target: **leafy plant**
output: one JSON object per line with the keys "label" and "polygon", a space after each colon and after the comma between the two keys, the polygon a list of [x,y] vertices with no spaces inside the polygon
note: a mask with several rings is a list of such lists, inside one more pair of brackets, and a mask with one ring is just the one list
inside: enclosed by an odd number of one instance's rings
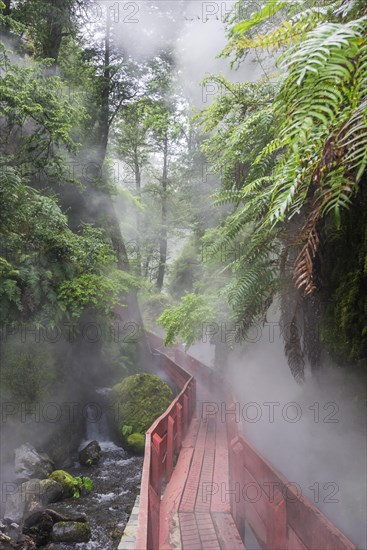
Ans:
{"label": "leafy plant", "polygon": [[213,321],[215,317],[213,303],[208,296],[204,296],[199,294],[191,293],[181,298],[181,302],[178,305],[169,307],[158,319],[158,323],[166,329],[165,346],[174,343],[178,337],[183,338],[186,348],[190,347],[197,339],[202,332],[204,325]]}
{"label": "leafy plant", "polygon": [[[246,20],[235,24],[230,35],[231,41],[225,53],[235,50],[239,61],[247,48],[277,49],[288,47],[278,60],[281,76],[275,85],[266,84],[275,95],[264,107],[259,99],[251,105],[248,100],[264,89],[264,81],[241,87],[241,95],[224,82],[227,93],[225,98],[221,97],[201,115],[204,131],[212,133],[203,145],[215,171],[231,166],[222,176],[222,188],[214,197],[216,205],[229,204],[232,208],[219,229],[212,250],[215,255],[221,247],[236,243],[241,245],[241,255],[223,268],[233,275],[224,291],[244,331],[256,320],[264,318],[271,302],[278,293],[283,297],[282,322],[292,326],[292,338],[285,346],[291,370],[298,381],[303,379],[304,354],[313,352],[305,341],[302,346],[299,324],[302,307],[321,287],[320,266],[323,262],[320,253],[325,223],[332,218],[338,231],[346,221],[348,211],[360,195],[362,179],[366,173],[367,159],[367,21],[365,17],[352,18],[358,11],[347,9],[347,2],[328,2],[319,10],[316,5],[303,12],[304,2],[298,3],[299,9],[275,29],[271,27],[270,3]],[[284,5],[278,1],[274,7],[282,17]],[[239,178],[233,167],[241,163],[244,168]],[[288,286],[293,279],[293,290]]]}
{"label": "leafy plant", "polygon": [[127,437],[133,433],[133,427],[128,425],[123,425],[122,428],[122,433],[123,437],[127,438]]}
{"label": "leafy plant", "polygon": [[91,479],[89,477],[85,476],[80,476],[82,477],[74,477],[73,480],[74,485],[73,492],[73,497],[76,498],[80,498],[83,489],[87,491],[87,492],[91,492],[93,489],[93,483]]}

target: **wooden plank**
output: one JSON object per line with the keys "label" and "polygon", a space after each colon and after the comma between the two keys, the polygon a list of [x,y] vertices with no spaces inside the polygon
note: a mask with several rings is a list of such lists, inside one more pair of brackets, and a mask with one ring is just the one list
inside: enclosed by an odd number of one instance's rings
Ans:
{"label": "wooden plank", "polygon": [[307,550],[307,548],[297,536],[295,532],[294,532],[292,528],[288,527],[288,532],[287,549],[290,550]]}
{"label": "wooden plank", "polygon": [[150,544],[148,541],[148,548],[158,548],[159,544],[159,537],[160,515],[160,495],[157,494],[151,486],[149,488],[149,511],[148,526],[150,534]]}
{"label": "wooden plank", "polygon": [[178,460],[170,481],[167,487],[161,502],[160,527],[160,543],[159,548],[164,548],[169,545],[169,533],[173,523],[173,515],[177,513],[187,479],[194,450],[192,447],[186,447],[181,450]]}
{"label": "wooden plank", "polygon": [[188,478],[182,497],[182,499],[179,510],[183,512],[193,512],[194,510],[200,477],[204,454],[207,428],[207,424],[201,423],[199,428],[199,432],[197,437],[194,454],[192,461]]}
{"label": "wooden plank", "polygon": [[283,549],[287,547],[287,530],[286,509],[286,505],[284,499],[277,490],[274,501],[270,503],[268,516],[266,524],[267,530],[267,539],[266,550]]}
{"label": "wooden plank", "polygon": [[189,426],[188,432],[187,433],[183,441],[182,442],[182,447],[194,447],[195,445],[199,429],[200,424],[197,418],[193,418]]}
{"label": "wooden plank", "polygon": [[217,536],[214,524],[210,513],[199,513],[195,512],[195,515],[200,538],[203,549],[217,550],[221,550],[219,542]]}
{"label": "wooden plank", "polygon": [[181,536],[182,550],[202,550],[201,539],[200,541],[199,531],[196,522],[195,515],[192,513],[184,513],[180,512],[179,517]]}
{"label": "wooden plank", "polygon": [[221,550],[245,550],[244,544],[239,534],[231,514],[212,513],[212,516],[216,530],[218,539],[220,546]]}
{"label": "wooden plank", "polygon": [[266,549],[267,541],[267,527],[264,521],[257,512],[255,507],[249,503],[245,503],[245,518],[247,523],[248,523],[252,530],[261,547]]}
{"label": "wooden plank", "polygon": [[268,462],[261,455],[242,435],[237,438],[243,448],[242,456],[244,465],[262,487],[266,487],[266,484],[275,483],[281,492],[286,491],[286,512],[287,522],[295,532],[299,538],[307,548],[317,548],[325,550],[356,550],[356,546],[349,540],[314,506],[305,498],[297,494],[291,484]]}
{"label": "wooden plank", "polygon": [[150,534],[148,531],[149,515],[149,496],[150,474],[151,444],[151,436],[147,433],[145,444],[145,450],[143,468],[141,481],[140,498],[137,539],[136,541],[137,547],[144,549],[151,546],[152,542]]}
{"label": "wooden plank", "polygon": [[[220,418],[217,418],[216,431],[216,440],[215,459],[213,477],[213,492],[211,500],[211,511],[221,513],[231,513],[230,497],[227,491],[229,488],[229,457],[227,439],[227,430],[226,423],[221,422]],[[222,483],[224,483],[224,492],[222,489]]]}
{"label": "wooden plank", "polygon": [[[287,520],[290,527],[294,530],[298,537],[307,548],[312,548],[326,550],[355,550],[358,548],[342,534],[319,510],[303,497],[296,499],[297,495],[291,496],[292,492],[292,488],[288,485],[286,504]],[[295,498],[294,502],[290,502]]]}
{"label": "wooden plank", "polygon": [[215,431],[216,425],[214,418],[210,418],[207,427],[207,434],[204,454],[198,489],[195,506],[195,512],[210,512],[211,496],[213,489],[213,475],[214,469],[215,449],[216,435]]}

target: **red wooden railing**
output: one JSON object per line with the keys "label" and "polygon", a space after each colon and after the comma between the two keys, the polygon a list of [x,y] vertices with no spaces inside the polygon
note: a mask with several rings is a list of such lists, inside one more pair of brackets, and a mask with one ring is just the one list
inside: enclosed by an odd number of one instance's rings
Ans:
{"label": "red wooden railing", "polygon": [[[139,521],[136,548],[140,550],[151,550],[159,548],[160,505],[163,485],[169,482],[173,471],[174,465],[182,446],[182,440],[186,433],[195,409],[196,399],[196,389],[195,378],[177,364],[166,354],[161,351],[157,351],[160,358],[160,368],[164,373],[178,388],[179,393],[162,416],[157,419],[146,433],[145,451],[140,496]],[[147,334],[148,340],[153,349],[163,342],[152,334]]]}
{"label": "red wooden railing", "polygon": [[[242,427],[235,415],[228,412],[236,406],[235,398],[225,381],[220,376],[205,365],[176,348],[172,350],[174,360],[160,349],[161,368],[180,389],[180,393],[167,410],[152,426],[147,433],[141,490],[138,534],[136,546],[137,550],[159,550],[159,515],[163,478],[168,482],[172,474],[175,458],[180,451],[182,439],[195,408],[196,381],[202,384],[226,405],[226,419],[229,456],[229,480],[213,480],[213,491],[223,491],[222,497],[230,500],[232,516],[244,541],[247,533],[254,535],[263,550],[356,550],[356,546],[348,539],[310,502],[298,493],[295,485],[288,482],[248,441],[242,432]],[[158,337],[148,334],[149,343],[154,350],[163,344]]]}

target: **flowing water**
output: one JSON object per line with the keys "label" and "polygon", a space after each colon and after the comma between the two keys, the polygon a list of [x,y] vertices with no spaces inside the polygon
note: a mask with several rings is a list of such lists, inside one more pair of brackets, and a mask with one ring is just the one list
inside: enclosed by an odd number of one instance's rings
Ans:
{"label": "flowing water", "polygon": [[[69,468],[68,472],[75,476],[87,476],[91,478],[94,486],[92,492],[77,499],[66,499],[59,503],[52,505],[53,509],[66,514],[77,514],[84,513],[91,528],[92,538],[88,543],[70,544],[56,544],[51,546],[57,550],[90,550],[94,549],[111,550],[117,548],[124,528],[127,522],[139,490],[143,458],[131,455],[110,439],[107,418],[103,415],[98,421],[86,421],[86,439],[80,444],[80,449],[93,440],[99,441],[103,455],[98,465],[91,467],[82,466],[76,461],[73,468]],[[87,417],[93,420],[93,410]],[[99,393],[104,393],[101,389]]]}

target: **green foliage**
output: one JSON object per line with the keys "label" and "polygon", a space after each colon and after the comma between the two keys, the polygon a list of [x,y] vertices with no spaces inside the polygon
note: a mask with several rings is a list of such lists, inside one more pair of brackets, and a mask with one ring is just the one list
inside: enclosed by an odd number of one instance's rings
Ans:
{"label": "green foliage", "polygon": [[[80,314],[83,308],[94,305],[104,311],[119,301],[117,296],[118,292],[126,292],[131,286],[136,288],[136,283],[130,275],[110,269],[111,265],[116,264],[116,259],[110,244],[106,243],[104,230],[83,224],[81,234],[73,233],[68,226],[68,219],[62,212],[54,197],[43,195],[25,184],[15,169],[3,163],[0,167],[0,196],[4,215],[0,222],[0,230],[3,246],[0,256],[0,313],[2,322],[10,324],[16,320],[20,311],[25,319],[32,317],[42,324],[47,320],[55,322],[61,319],[66,310],[74,315]],[[109,274],[104,274],[108,266]]]}
{"label": "green foliage", "polygon": [[156,292],[155,286],[153,287],[148,287],[147,291],[139,294],[142,314],[144,322],[144,326],[149,330],[156,332],[158,328],[156,323],[158,318],[167,307],[173,303],[170,297],[165,294]]}
{"label": "green foliage", "polygon": [[111,313],[115,305],[121,305],[122,294],[126,295],[130,291],[139,287],[138,283],[135,277],[126,272],[115,269],[108,275],[84,274],[79,277],[61,284],[58,293],[58,299],[65,310],[69,310],[74,317],[79,317],[84,309],[89,308],[93,308],[107,315]]}
{"label": "green foliage", "polygon": [[245,33],[252,28],[262,23],[272,17],[280,10],[288,4],[284,1],[274,0],[269,0],[268,3],[257,12],[254,12],[250,19],[242,21],[236,24],[233,28],[231,32],[233,34],[240,34]]}
{"label": "green foliage", "polygon": [[[47,167],[48,172],[56,176],[67,178],[64,168],[64,156],[61,149],[71,152],[76,152],[78,145],[73,139],[72,132],[77,124],[81,124],[85,116],[85,110],[79,102],[70,102],[70,95],[59,76],[46,75],[50,64],[46,61],[34,62],[27,66],[11,62],[4,45],[0,42],[0,66],[2,73],[2,77],[0,81],[0,114],[6,122],[6,132],[2,132],[0,143],[2,151],[10,140],[17,144],[16,165],[21,168],[24,174],[33,175],[38,175]],[[7,153],[10,160],[15,161],[15,157],[10,148]]]}
{"label": "green foliage", "polygon": [[223,188],[233,190],[240,189],[248,178],[254,179],[266,175],[272,166],[271,158],[265,163],[255,164],[256,158],[274,136],[274,127],[275,119],[273,111],[272,102],[277,88],[269,83],[254,83],[232,84],[224,77],[212,75],[205,82],[215,82],[219,88],[219,93],[215,101],[205,110],[200,113],[199,119],[204,133],[210,135],[203,142],[202,149],[210,164],[211,171],[220,174]]}
{"label": "green foliage", "polygon": [[[234,25],[230,30],[229,35],[231,39],[221,55],[227,56],[234,50],[236,51],[238,60],[249,49],[257,48],[268,51],[283,49],[299,42],[303,40],[307,32],[314,29],[317,25],[326,20],[330,11],[327,6],[328,2],[321,6],[316,2],[305,2],[301,1],[291,5],[287,2],[276,2],[270,1],[264,8],[259,11],[254,13],[251,18],[240,22]],[[266,24],[269,20],[273,22],[277,13],[282,20],[279,25],[273,28],[273,25]],[[254,32],[249,32],[255,27],[260,27]]]}
{"label": "green foliage", "polygon": [[199,259],[198,244],[190,240],[184,246],[179,256],[175,260],[170,268],[168,287],[171,295],[176,299],[181,298],[185,292],[192,292],[194,285],[200,278],[202,269]]}
{"label": "green foliage", "polygon": [[133,428],[132,426],[124,425],[123,424],[121,432],[123,437],[126,438],[130,435],[132,434]]}
{"label": "green foliage", "polygon": [[33,403],[38,402],[50,395],[53,385],[57,379],[57,373],[56,362],[54,358],[52,345],[43,341],[37,341],[37,334],[32,333],[34,327],[29,327],[27,333],[27,329],[24,325],[22,335],[9,337],[3,345],[1,355],[1,377],[2,391],[7,392],[11,398],[20,402],[29,403]]}
{"label": "green foliage", "polygon": [[[165,411],[173,399],[171,388],[157,376],[152,374],[142,373],[125,378],[122,382],[114,386],[115,398],[115,407],[118,412],[117,419],[118,428],[122,439],[122,442],[126,447],[128,439],[133,434],[144,434],[155,420]],[[131,427],[131,434],[128,433]]]}
{"label": "green foliage", "polygon": [[59,483],[62,485],[64,492],[64,497],[69,497],[80,498],[83,490],[89,492],[93,490],[93,484],[92,480],[88,477],[84,476],[78,476],[74,477],[66,471],[62,470],[54,470],[48,478]]}
{"label": "green foliage", "polygon": [[73,478],[73,495],[71,495],[75,498],[80,498],[80,497],[84,488],[87,492],[91,492],[93,489],[93,483],[91,479],[89,477],[85,476],[81,476],[81,477],[78,476]]}
{"label": "green foliage", "polygon": [[179,304],[169,307],[158,319],[158,323],[166,330],[165,345],[169,345],[175,343],[178,337],[182,338],[187,349],[199,338],[203,331],[203,327],[215,320],[215,314],[213,301],[213,297],[200,295],[201,294],[190,293],[182,297]]}
{"label": "green foliage", "polygon": [[330,220],[326,228],[326,234],[330,240],[331,246],[325,267],[328,285],[324,290],[325,309],[322,319],[321,330],[322,339],[335,361],[342,364],[346,362],[361,368],[366,367],[367,337],[367,225],[366,206],[366,193],[364,189],[359,199],[352,205],[351,216],[346,220],[346,215],[342,216],[342,222],[343,230],[335,230],[335,224]]}
{"label": "green foliage", "polygon": [[[215,171],[222,172],[222,189],[213,197],[218,205],[233,205],[218,231],[211,249],[214,256],[225,246],[238,243],[242,253],[233,261],[226,261],[223,271],[231,274],[231,280],[223,289],[244,331],[257,319],[263,319],[274,296],[283,291],[290,278],[304,296],[314,294],[319,287],[320,245],[325,225],[332,218],[340,231],[348,218],[347,212],[358,199],[367,164],[367,63],[366,18],[359,18],[356,8],[348,9],[347,2],[328,2],[321,8],[311,5],[306,11],[303,1],[275,30],[270,23],[270,3],[246,20],[233,27],[227,53],[235,49],[239,61],[247,48],[270,48],[289,47],[277,60],[282,76],[276,85],[265,84],[274,95],[263,108],[260,99],[249,107],[248,100],[265,90],[263,81],[240,88],[241,94],[218,77],[227,92],[225,97],[221,96],[201,116],[204,131],[211,133],[203,147]],[[349,316],[356,306],[357,296],[361,296],[361,287],[352,276],[354,290],[351,295],[342,284],[338,304],[349,300]],[[292,371],[299,380],[302,368],[291,359],[297,355],[302,363],[303,352],[298,339],[286,349]],[[344,321],[345,311],[339,310],[340,322],[350,326],[352,320]],[[240,178],[234,169],[241,162],[244,168]],[[283,16],[282,3],[275,3],[275,9]],[[301,298],[295,293],[296,302]]]}

